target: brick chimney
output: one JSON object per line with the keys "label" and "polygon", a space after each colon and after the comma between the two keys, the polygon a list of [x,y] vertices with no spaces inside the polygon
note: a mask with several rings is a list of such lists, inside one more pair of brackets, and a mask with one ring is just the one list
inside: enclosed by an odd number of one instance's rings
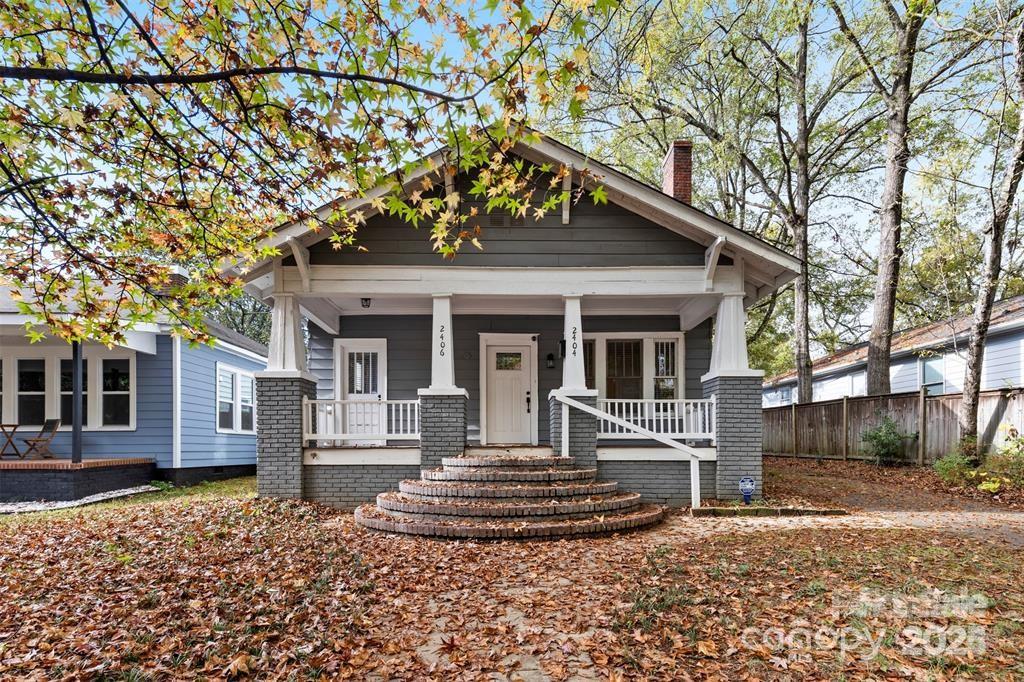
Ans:
{"label": "brick chimney", "polygon": [[692,200],[692,142],[688,140],[676,140],[670,145],[662,166],[662,189],[664,193],[684,202],[690,204]]}

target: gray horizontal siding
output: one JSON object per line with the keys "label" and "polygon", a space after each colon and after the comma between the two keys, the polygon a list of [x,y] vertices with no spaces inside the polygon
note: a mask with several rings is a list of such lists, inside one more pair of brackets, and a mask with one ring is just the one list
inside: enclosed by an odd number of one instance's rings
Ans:
{"label": "gray horizontal siding", "polygon": [[[479,333],[537,333],[539,395],[534,397],[535,409],[539,409],[538,438],[543,444],[549,440],[547,393],[561,385],[561,359],[552,370],[545,367],[545,358],[551,352],[558,358],[562,329],[562,316],[466,316],[454,315],[455,383],[469,392],[469,421],[471,438],[478,439],[480,422]],[[403,316],[367,316],[342,316],[340,338],[387,338],[388,369],[387,386],[389,399],[411,399],[416,397],[418,389],[429,386],[431,357],[430,338],[431,317],[427,315]],[[710,355],[710,323],[706,322],[686,334],[686,352],[685,381],[687,398],[701,398],[700,376],[708,371]],[[659,331],[678,331],[678,318],[674,316],[596,316],[583,318],[584,332]],[[317,377],[319,397],[333,396],[333,336],[314,326],[310,326],[310,371]]]}
{"label": "gray horizontal siding", "polygon": [[228,466],[254,464],[256,460],[256,435],[216,433],[216,363],[219,362],[253,372],[265,369],[265,363],[260,363],[221,348],[214,348],[204,345],[194,348],[182,343],[181,358],[181,467]]}
{"label": "gray horizontal siding", "polygon": [[[467,214],[475,208],[479,215],[468,219],[467,228],[479,227],[482,251],[467,243],[453,261],[444,260],[431,248],[429,220],[416,228],[397,217],[381,215],[371,218],[357,233],[358,245],[367,250],[362,252],[349,247],[335,251],[333,243],[326,239],[310,248],[311,263],[355,265],[564,266],[569,267],[629,265],[646,266],[671,265],[703,265],[704,247],[697,243],[613,203],[596,206],[588,196],[571,208],[569,225],[562,225],[561,210],[553,211],[538,221],[531,218],[514,220],[504,212],[487,213],[482,202],[463,201],[463,209]],[[468,198],[467,185],[462,182],[463,196]],[[728,258],[723,258],[722,264],[732,263]]]}

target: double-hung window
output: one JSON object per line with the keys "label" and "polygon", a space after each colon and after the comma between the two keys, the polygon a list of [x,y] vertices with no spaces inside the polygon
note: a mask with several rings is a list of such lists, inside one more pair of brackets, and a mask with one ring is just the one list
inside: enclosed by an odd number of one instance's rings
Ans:
{"label": "double-hung window", "polygon": [[24,426],[41,426],[46,418],[46,375],[44,359],[19,359],[17,363],[17,387],[16,406],[17,422]]}
{"label": "double-hung window", "polygon": [[131,364],[129,359],[106,359],[102,359],[101,396],[101,426],[129,426],[131,422],[131,395],[132,389]]}
{"label": "double-hung window", "polygon": [[[72,425],[73,395],[73,361],[69,359],[60,359],[60,418],[63,425]],[[83,362],[82,393],[82,421],[83,425],[88,423],[88,363]]]}
{"label": "double-hung window", "polygon": [[944,378],[943,374],[944,360],[943,356],[921,357],[921,384],[927,395],[941,395],[944,391]]}
{"label": "double-hung window", "polygon": [[253,373],[218,363],[217,370],[216,398],[217,402],[217,431],[227,433],[255,433],[255,389]]}

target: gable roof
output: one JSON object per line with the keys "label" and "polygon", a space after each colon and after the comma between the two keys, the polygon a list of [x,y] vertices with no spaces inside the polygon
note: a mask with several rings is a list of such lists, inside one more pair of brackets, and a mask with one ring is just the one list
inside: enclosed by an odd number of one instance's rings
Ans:
{"label": "gable roof", "polygon": [[[965,314],[895,333],[892,338],[892,353],[894,357],[944,346],[966,335],[970,330],[972,314]],[[868,344],[864,341],[812,361],[812,372],[815,376],[857,366],[866,363]],[[993,304],[990,326],[990,332],[1019,325],[1024,327],[1024,294],[998,301]],[[771,386],[793,382],[796,378],[796,370],[791,370],[766,380],[764,385]]]}
{"label": "gable roof", "polygon": [[[709,248],[718,240],[725,241],[721,252],[730,257],[743,259],[748,295],[752,301],[769,294],[796,277],[799,271],[800,261],[788,253],[713,216],[662,192],[657,188],[588,157],[583,153],[534,130],[538,139],[524,139],[512,150],[516,155],[535,163],[558,163],[572,168],[577,186],[581,177],[579,170],[586,169],[604,187],[609,200]],[[293,222],[281,226],[260,245],[276,248],[285,256],[290,255],[290,244],[307,247],[329,237],[327,230],[315,231],[305,225]],[[438,175],[444,164],[444,149],[424,158],[420,168],[404,177],[406,187],[411,187],[425,176]],[[387,193],[385,188],[378,187],[360,197],[340,202],[348,210],[364,209],[368,218],[374,214],[368,209],[372,200]],[[250,282],[269,274],[278,256],[254,264],[247,272],[240,272],[236,266],[226,267],[227,273],[236,272]],[[335,201],[321,207],[316,213],[325,219],[339,203]]]}

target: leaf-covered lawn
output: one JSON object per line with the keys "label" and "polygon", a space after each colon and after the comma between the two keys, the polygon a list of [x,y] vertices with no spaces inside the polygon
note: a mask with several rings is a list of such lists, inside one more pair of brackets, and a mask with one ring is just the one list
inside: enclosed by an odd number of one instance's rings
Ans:
{"label": "leaf-covered lawn", "polygon": [[[54,677],[128,679],[201,677],[475,679],[497,672],[515,678],[707,678],[858,678],[863,676],[910,675],[936,679],[955,676],[1024,675],[1019,652],[1024,646],[1021,550],[922,531],[836,527],[791,529],[779,520],[763,526],[742,520],[694,520],[679,514],[648,532],[616,537],[535,543],[458,543],[383,535],[355,527],[350,515],[309,504],[252,500],[243,490],[231,497],[180,492],[176,498],[32,517],[0,526],[0,677]],[[951,617],[922,610],[954,595],[980,594],[992,600]],[[966,633],[961,653],[937,650],[937,634],[916,653],[905,628],[928,628],[952,640]],[[845,636],[846,656],[825,635]],[[854,637],[863,631],[878,649]],[[863,606],[880,603],[885,608],[866,613]]]}

